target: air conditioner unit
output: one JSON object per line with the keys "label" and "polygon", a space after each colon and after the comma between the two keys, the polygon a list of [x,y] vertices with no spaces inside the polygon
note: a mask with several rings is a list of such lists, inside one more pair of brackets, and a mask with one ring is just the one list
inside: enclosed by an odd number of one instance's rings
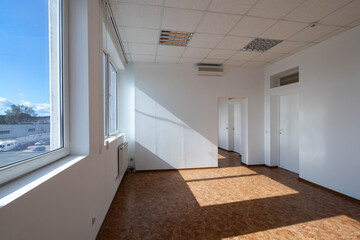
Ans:
{"label": "air conditioner unit", "polygon": [[223,65],[221,64],[197,64],[197,71],[199,76],[222,76],[223,72]]}

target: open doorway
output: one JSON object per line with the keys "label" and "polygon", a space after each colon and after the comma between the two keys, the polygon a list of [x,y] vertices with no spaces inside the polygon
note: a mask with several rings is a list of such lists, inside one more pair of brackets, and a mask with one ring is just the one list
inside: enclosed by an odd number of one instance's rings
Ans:
{"label": "open doorway", "polygon": [[218,167],[225,167],[240,166],[242,162],[247,164],[248,148],[248,102],[247,98],[237,98],[223,97],[218,99]]}

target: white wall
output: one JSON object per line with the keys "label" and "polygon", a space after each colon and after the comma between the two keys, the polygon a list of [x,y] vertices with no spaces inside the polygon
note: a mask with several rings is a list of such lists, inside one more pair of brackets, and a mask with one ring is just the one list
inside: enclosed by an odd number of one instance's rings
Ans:
{"label": "white wall", "polygon": [[[71,36],[70,47],[73,51],[70,55],[70,78],[71,86],[70,90],[71,138],[71,149],[73,153],[86,155],[85,158],[0,209],[0,239],[46,239],[59,240],[68,239],[87,240],[95,238],[120,182],[120,178],[116,179],[117,171],[117,146],[125,140],[123,136],[110,143],[108,151],[104,146],[103,130],[102,71],[102,18],[100,1],[94,0],[79,0],[77,1],[69,1],[70,19],[69,23]],[[92,217],[96,218],[95,224],[92,226]],[[127,85],[131,92],[131,84]]]}
{"label": "white wall", "polygon": [[[360,27],[357,27],[280,61],[265,68],[265,131],[270,132],[270,97],[275,90],[269,90],[270,76],[288,69],[299,66],[300,80],[295,89],[300,95],[299,128],[300,139],[299,148],[300,154],[299,173],[302,178],[342,193],[360,199],[360,163],[359,158],[360,152],[359,143],[360,129],[359,125],[360,113],[360,49],[358,45],[360,37]],[[269,133],[265,139],[265,163],[272,166]],[[289,85],[282,93],[294,91]]]}
{"label": "white wall", "polygon": [[234,67],[225,67],[224,77],[216,77],[197,76],[195,66],[191,64],[135,64],[135,84],[136,88],[135,99],[135,109],[136,145],[135,154],[136,168],[140,170],[159,169],[216,167],[218,163],[217,155],[218,137],[218,97],[241,97],[248,98],[249,122],[249,143],[248,164],[256,164],[263,163],[263,95],[264,91],[263,84],[263,69],[245,69]]}
{"label": "white wall", "polygon": [[119,80],[119,107],[120,111],[119,112],[120,116],[119,118],[120,122],[119,125],[121,133],[126,133],[126,140],[129,144],[128,147],[129,155],[129,166],[135,167],[134,162],[130,160],[135,158],[135,111],[134,113],[135,105],[135,94],[134,64],[128,64],[125,71],[120,71]]}

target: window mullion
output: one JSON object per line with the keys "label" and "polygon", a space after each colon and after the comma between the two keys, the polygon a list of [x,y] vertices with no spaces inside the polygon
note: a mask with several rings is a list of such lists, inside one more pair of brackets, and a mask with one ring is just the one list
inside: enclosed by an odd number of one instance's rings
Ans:
{"label": "window mullion", "polygon": [[109,79],[110,77],[109,70],[110,72],[109,61],[109,57],[107,53],[106,56],[106,133],[108,137],[110,134],[109,129],[110,125],[109,112],[109,102],[110,92],[109,94],[110,88],[110,83]]}

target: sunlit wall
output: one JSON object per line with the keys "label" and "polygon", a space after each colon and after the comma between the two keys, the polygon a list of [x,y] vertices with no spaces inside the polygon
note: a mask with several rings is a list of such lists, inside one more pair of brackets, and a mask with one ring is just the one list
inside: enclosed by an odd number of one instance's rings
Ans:
{"label": "sunlit wall", "polygon": [[249,120],[248,133],[249,139],[248,164],[256,164],[263,163],[263,73],[261,69],[244,69],[236,67],[226,67],[223,76],[219,77],[203,76],[197,76],[195,65],[191,64],[145,64],[138,63],[134,65],[135,71],[135,161],[137,170],[192,168],[217,167],[218,163],[217,155],[218,149],[218,97],[248,98],[249,112]]}

